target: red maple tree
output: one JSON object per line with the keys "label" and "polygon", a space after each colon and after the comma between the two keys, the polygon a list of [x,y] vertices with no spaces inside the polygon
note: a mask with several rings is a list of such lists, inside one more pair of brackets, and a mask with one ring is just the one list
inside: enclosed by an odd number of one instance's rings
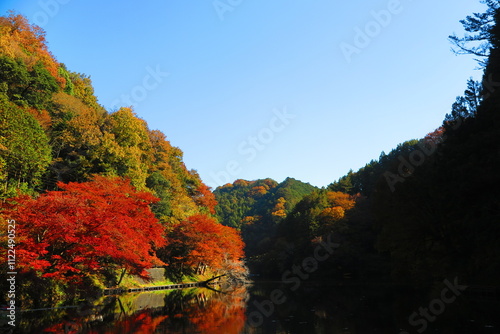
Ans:
{"label": "red maple tree", "polygon": [[244,244],[239,233],[235,229],[223,225],[219,223],[213,218],[204,214],[198,214],[190,217],[172,228],[168,236],[168,244],[165,250],[168,258],[173,262],[181,263],[184,265],[192,268],[201,266],[208,266],[214,270],[231,269],[237,269],[244,255],[243,249]]}
{"label": "red maple tree", "polygon": [[211,188],[202,183],[201,183],[196,190],[196,192],[194,196],[195,203],[199,206],[204,207],[206,207],[210,213],[214,215],[216,211],[215,212],[215,208],[218,204],[214,194],[211,192]]}
{"label": "red maple tree", "polygon": [[15,219],[17,224],[18,244],[18,267],[24,271],[36,271],[44,277],[51,277],[63,280],[73,278],[105,269],[121,268],[142,276],[147,276],[145,269],[162,263],[155,255],[154,248],[164,246],[163,228],[150,209],[149,205],[159,200],[149,193],[137,191],[126,179],[95,176],[90,182],[80,183],[59,183],[60,191],[49,191],[35,199],[28,196],[22,196],[8,200],[11,205],[2,213],[11,219]]}

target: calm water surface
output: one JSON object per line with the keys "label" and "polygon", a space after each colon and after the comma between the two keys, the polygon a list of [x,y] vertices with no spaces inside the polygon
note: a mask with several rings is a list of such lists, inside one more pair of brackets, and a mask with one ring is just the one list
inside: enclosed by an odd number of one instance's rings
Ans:
{"label": "calm water surface", "polygon": [[383,333],[500,333],[500,304],[492,298],[473,296],[464,293],[456,297],[450,292],[444,295],[447,302],[443,302],[440,297],[432,298],[429,294],[417,293],[405,289],[376,286],[343,286],[315,283],[303,284],[293,292],[291,286],[276,282],[257,282],[250,285],[219,292],[203,288],[138,293],[105,298],[91,303],[84,303],[54,310],[46,310],[23,312],[15,333],[127,334],[132,333],[216,333],[224,334],[257,333],[334,333],[338,334]]}

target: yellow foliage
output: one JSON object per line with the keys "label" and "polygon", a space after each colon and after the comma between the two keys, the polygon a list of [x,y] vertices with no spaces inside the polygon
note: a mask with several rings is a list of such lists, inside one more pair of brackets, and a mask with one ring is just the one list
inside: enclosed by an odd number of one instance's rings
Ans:
{"label": "yellow foliage", "polygon": [[337,207],[332,207],[324,209],[320,214],[320,217],[325,218],[330,221],[337,221],[345,217],[345,209],[339,206],[335,206]]}
{"label": "yellow foliage", "polygon": [[337,207],[337,206],[342,208],[346,211],[352,209],[355,205],[355,198],[354,198],[348,194],[340,192],[328,192],[327,195],[329,205],[333,207]]}
{"label": "yellow foliage", "polygon": [[55,79],[62,88],[66,85],[66,80],[58,74],[59,64],[48,50],[45,39],[45,31],[36,25],[31,25],[24,16],[15,14],[14,12],[10,12],[8,17],[0,17],[0,55],[5,55],[9,57],[22,59],[29,68],[39,62],[43,63],[44,66]]}
{"label": "yellow foliage", "polygon": [[276,217],[286,217],[285,205],[286,201],[285,198],[281,197],[277,200],[277,203],[273,209],[271,214]]}
{"label": "yellow foliage", "polygon": [[278,211],[274,211],[271,213],[273,216],[280,217],[286,217],[286,213],[285,210],[276,210]]}
{"label": "yellow foliage", "polygon": [[250,194],[252,196],[257,196],[259,197],[265,195],[267,192],[266,188],[263,186],[256,186],[251,189]]}

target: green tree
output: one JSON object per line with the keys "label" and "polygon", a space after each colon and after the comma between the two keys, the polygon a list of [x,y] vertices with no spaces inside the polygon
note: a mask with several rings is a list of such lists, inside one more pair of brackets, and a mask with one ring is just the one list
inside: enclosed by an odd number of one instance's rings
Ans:
{"label": "green tree", "polygon": [[489,54],[494,36],[493,30],[499,4],[499,0],[482,0],[481,2],[488,6],[487,10],[483,13],[475,13],[472,15],[466,17],[466,19],[460,21],[465,29],[466,35],[462,37],[459,37],[455,34],[449,36],[450,40],[455,47],[454,52],[457,54],[471,54],[479,58],[477,60],[480,65],[485,66],[487,63],[486,59]]}
{"label": "green tree", "polygon": [[66,67],[64,64],[61,64],[61,65],[58,70],[59,75],[63,78],[65,79],[65,83],[64,92],[68,94],[73,96],[75,92],[74,93],[74,88],[75,88],[74,84],[71,80],[71,76]]}
{"label": "green tree", "polygon": [[60,89],[55,79],[40,62],[34,65],[31,69],[26,66],[22,60],[18,59],[14,59],[4,56],[0,56],[0,83],[5,83],[8,88],[6,92],[10,100],[21,106],[30,106],[39,109],[46,108],[53,94]]}
{"label": "green tree", "polygon": [[[5,94],[0,93],[0,155],[3,162],[3,170],[11,184],[18,187],[24,182],[30,188],[34,188],[40,185],[42,178],[51,160],[51,149],[49,145],[48,139],[40,125],[33,116],[21,108],[10,102]],[[1,191],[3,196],[8,188],[7,182]]]}
{"label": "green tree", "polygon": [[464,92],[464,96],[459,96],[453,104],[451,113],[446,115],[445,122],[449,122],[453,124],[452,126],[459,126],[461,122],[465,119],[469,117],[476,117],[479,106],[482,100],[482,85],[478,82],[470,78],[467,82],[467,88]]}
{"label": "green tree", "polygon": [[94,93],[94,90],[90,76],[84,74],[73,72],[68,71],[73,88],[73,95],[79,99],[85,104],[90,107],[96,110],[104,110],[102,106],[98,102],[97,98]]}
{"label": "green tree", "polygon": [[145,122],[137,117],[130,108],[122,108],[106,117],[104,127],[104,135],[102,139],[102,145],[98,149],[97,155],[101,157],[105,171],[108,175],[116,175],[130,178],[133,185],[140,189],[144,189],[146,185],[146,181],[148,174],[148,168],[151,158],[151,144],[149,140],[148,131],[149,131]]}
{"label": "green tree", "polygon": [[101,159],[98,152],[102,142],[103,133],[101,129],[105,115],[83,103],[80,99],[63,92],[59,92],[53,95],[50,111],[52,119],[52,125],[49,131],[51,138],[51,143],[53,150],[54,161],[50,168],[51,176],[50,178],[51,182],[47,184],[48,188],[55,188],[55,181],[60,181],[64,182],[77,181],[82,182],[88,180],[91,174],[103,172],[98,163]]}

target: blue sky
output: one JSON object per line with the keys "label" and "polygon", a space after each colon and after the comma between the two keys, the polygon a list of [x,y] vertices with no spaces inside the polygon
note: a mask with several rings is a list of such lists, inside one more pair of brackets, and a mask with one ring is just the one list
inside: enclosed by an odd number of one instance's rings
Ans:
{"label": "blue sky", "polygon": [[352,169],[357,169],[406,140],[420,137],[440,126],[456,96],[463,93],[467,79],[472,76],[477,79],[481,76],[472,57],[453,55],[447,36],[453,33],[462,34],[460,19],[485,9],[477,0],[364,0],[340,1],[322,0],[308,1],[272,0],[203,0],[194,2],[181,0],[118,1],[76,0],[2,0],[0,10],[4,14],[11,8],[46,29],[49,47],[58,60],[74,71],[90,75],[100,103],[109,110],[132,104],[137,115],[147,121],[151,128],[163,131],[172,144],[181,148],[188,168],[197,170],[204,181],[212,187],[240,178],[250,180],[269,177],[280,182],[288,176],[319,186],[326,186]]}

